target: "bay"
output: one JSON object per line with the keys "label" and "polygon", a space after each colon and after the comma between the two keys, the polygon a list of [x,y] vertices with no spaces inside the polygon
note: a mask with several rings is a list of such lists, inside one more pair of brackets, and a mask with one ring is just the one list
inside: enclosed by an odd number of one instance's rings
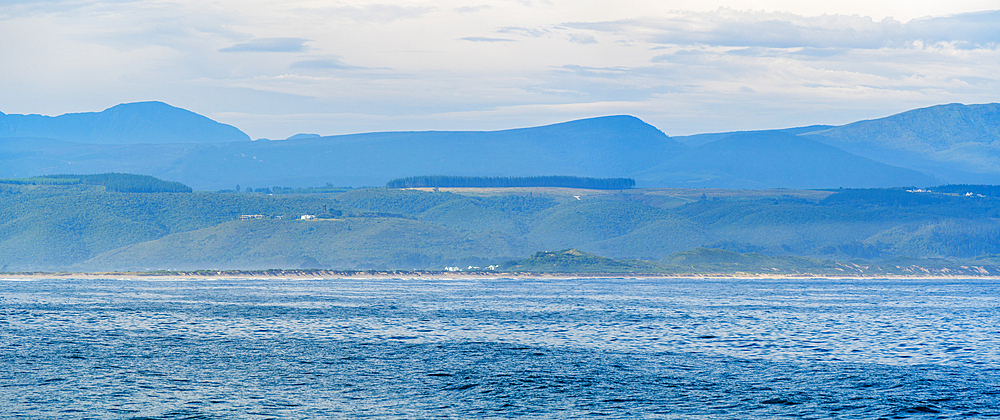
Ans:
{"label": "bay", "polygon": [[0,418],[592,418],[958,418],[1000,416],[1000,289],[992,279],[949,279],[470,279],[160,280],[154,279],[0,279]]}

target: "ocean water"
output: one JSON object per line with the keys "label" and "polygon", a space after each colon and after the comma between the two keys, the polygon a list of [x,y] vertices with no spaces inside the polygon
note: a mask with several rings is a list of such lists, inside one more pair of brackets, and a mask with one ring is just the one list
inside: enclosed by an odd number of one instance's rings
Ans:
{"label": "ocean water", "polygon": [[0,279],[0,418],[46,419],[481,418],[662,418],[666,419],[833,418],[975,418],[1000,416],[1000,287],[992,280],[907,280],[607,279],[343,280],[298,280]]}

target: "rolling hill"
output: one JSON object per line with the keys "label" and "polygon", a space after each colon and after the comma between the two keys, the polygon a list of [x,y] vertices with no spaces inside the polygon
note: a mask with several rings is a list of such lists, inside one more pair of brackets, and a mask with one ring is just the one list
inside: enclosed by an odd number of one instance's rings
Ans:
{"label": "rolling hill", "polygon": [[[229,269],[299,268],[360,269],[439,269],[447,265],[486,265],[529,256],[538,251],[571,248],[612,258],[657,261],[678,252],[702,247],[766,255],[837,259],[879,259],[905,257],[972,258],[1000,254],[1000,201],[994,189],[956,186],[941,188],[941,193],[911,192],[904,189],[847,189],[830,191],[766,190],[589,190],[553,188],[408,190],[375,188],[313,194],[170,192],[116,192],[101,184],[27,183],[23,180],[0,180],[0,270]],[[314,220],[300,220],[305,214],[318,215]]]}

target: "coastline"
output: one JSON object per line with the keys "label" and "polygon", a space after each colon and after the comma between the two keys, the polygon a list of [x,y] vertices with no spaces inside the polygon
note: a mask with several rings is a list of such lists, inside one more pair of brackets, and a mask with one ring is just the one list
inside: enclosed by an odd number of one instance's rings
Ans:
{"label": "coastline", "polygon": [[31,279],[114,279],[205,280],[239,279],[256,280],[336,280],[340,279],[373,280],[391,279],[412,280],[536,279],[559,280],[608,278],[623,279],[753,279],[770,280],[793,279],[840,279],[926,280],[967,279],[1000,280],[1000,276],[986,275],[897,275],[859,275],[855,273],[842,275],[801,273],[797,274],[753,273],[624,273],[606,272],[602,273],[546,272],[486,272],[482,271],[462,272],[436,271],[345,271],[323,270],[201,270],[197,271],[149,271],[69,272],[16,272],[0,273],[0,280]]}

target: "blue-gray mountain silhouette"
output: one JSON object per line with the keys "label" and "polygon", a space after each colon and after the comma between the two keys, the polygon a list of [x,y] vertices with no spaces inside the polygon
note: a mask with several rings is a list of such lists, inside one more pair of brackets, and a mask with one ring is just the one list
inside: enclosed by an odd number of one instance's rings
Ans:
{"label": "blue-gray mountain silhouette", "polygon": [[639,173],[636,177],[657,185],[724,188],[771,188],[777,186],[788,188],[876,187],[911,185],[920,186],[932,185],[938,182],[935,178],[914,170],[889,165],[858,156],[808,138],[781,131],[732,133],[715,141],[694,147],[660,165]]}
{"label": "blue-gray mountain silhouette", "polygon": [[916,169],[956,183],[996,183],[1000,181],[1000,103],[974,105],[950,104],[917,109],[879,119],[860,121],[841,126],[811,131],[802,135],[851,152],[890,164]]}
{"label": "blue-gray mountain silhouette", "polygon": [[243,132],[193,113],[161,103],[122,104],[100,113],[69,114],[58,117],[0,115],[0,177],[22,177],[58,173],[90,173],[125,172],[150,175],[204,189],[251,187],[339,185],[376,186],[395,178],[422,175],[499,176],[565,175],[595,177],[631,177],[642,187],[806,188],[921,186],[960,182],[1000,183],[999,105],[948,105],[919,109],[889,117],[839,126],[814,126],[751,132],[717,133],[671,138],[656,128],[632,116],[606,116],[538,127],[493,131],[380,132],[320,137],[299,134],[286,140],[250,142]]}
{"label": "blue-gray mountain silhouette", "polygon": [[73,142],[105,144],[170,143],[195,143],[249,141],[249,136],[233,126],[222,124],[198,114],[160,102],[137,102],[118,105],[100,112],[72,113],[53,117],[38,115],[9,115],[0,113],[0,138],[30,137],[55,139]]}

